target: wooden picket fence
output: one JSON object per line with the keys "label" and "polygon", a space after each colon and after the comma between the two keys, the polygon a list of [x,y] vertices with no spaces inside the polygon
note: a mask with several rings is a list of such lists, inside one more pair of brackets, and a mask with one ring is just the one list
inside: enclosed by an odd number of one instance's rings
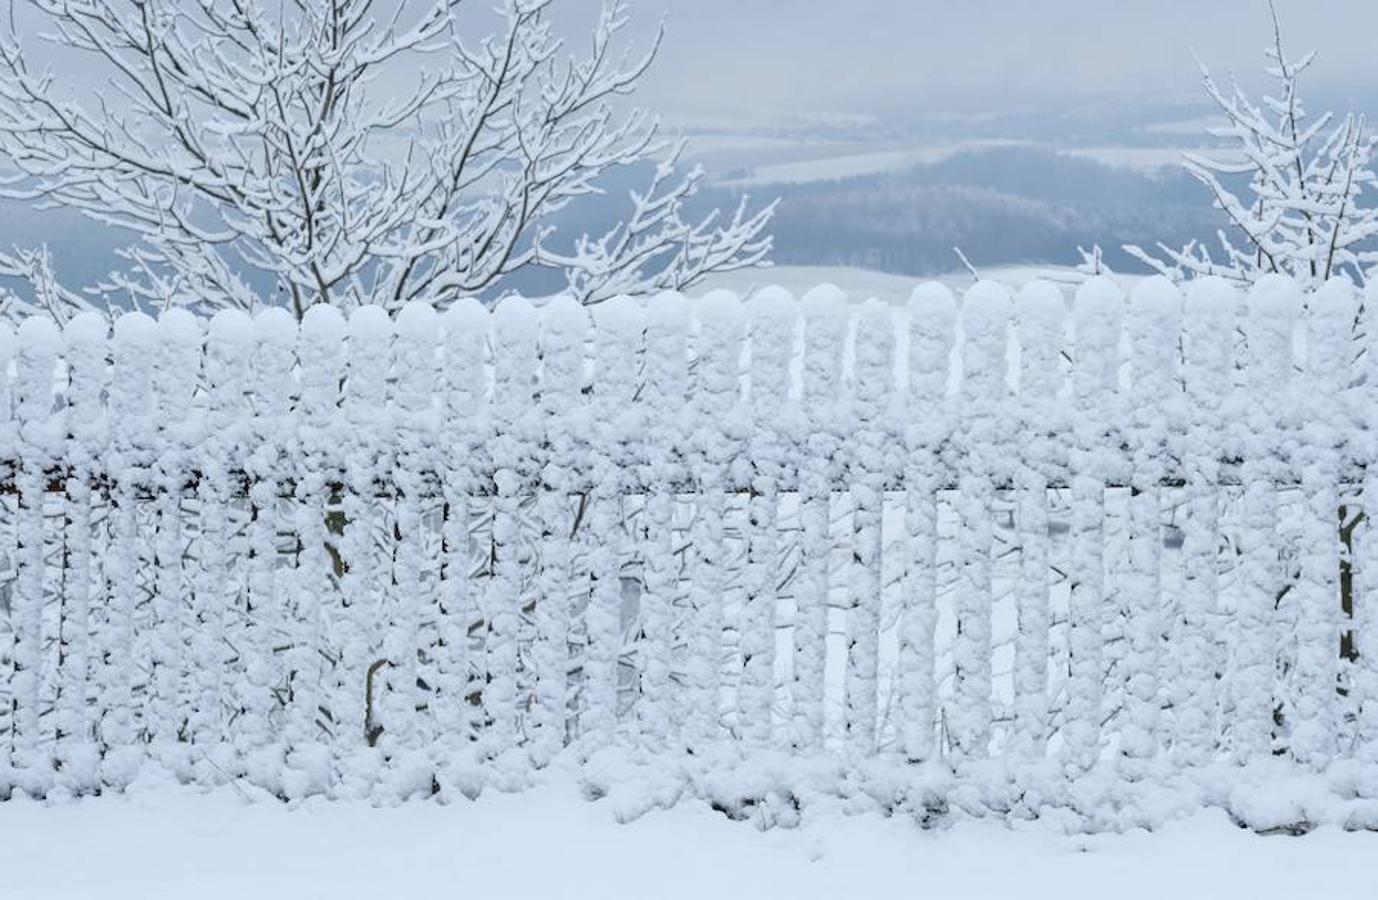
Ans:
{"label": "wooden picket fence", "polygon": [[153,769],[190,781],[248,780],[283,796],[366,793],[380,780],[443,791],[455,760],[531,769],[622,748],[654,761],[698,757],[723,746],[789,758],[963,766],[989,760],[1090,772],[1106,761],[1183,770],[1277,758],[1307,772],[1344,760],[1378,763],[1378,539],[1365,516],[1378,492],[1374,335],[1355,289],[1337,282],[1307,297],[1287,280],[1266,279],[1246,297],[1210,279],[1181,292],[1155,278],[1126,296],[1104,279],[1084,284],[1070,303],[1054,285],[975,285],[959,304],[942,286],[919,286],[907,308],[857,302],[826,286],[797,301],[785,292],[616,300],[589,310],[562,300],[399,310],[313,308],[299,325],[279,308],[200,321],[182,311],[0,327],[1,554],[8,563],[0,630],[0,795],[122,789]]}

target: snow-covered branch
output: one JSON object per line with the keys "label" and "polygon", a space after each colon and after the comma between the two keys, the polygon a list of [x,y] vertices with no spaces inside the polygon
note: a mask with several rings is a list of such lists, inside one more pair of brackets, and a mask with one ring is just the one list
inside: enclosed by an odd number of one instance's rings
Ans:
{"label": "snow-covered branch", "polygon": [[[1229,225],[1215,236],[1220,249],[1213,255],[1210,243],[1196,240],[1179,249],[1160,244],[1153,250],[1128,245],[1124,249],[1154,271],[1174,279],[1216,276],[1248,286],[1270,272],[1289,275],[1311,289],[1340,274],[1362,282],[1367,266],[1378,260],[1373,238],[1378,237],[1378,208],[1363,204],[1363,193],[1378,185],[1371,163],[1377,144],[1362,115],[1309,117],[1299,91],[1300,78],[1316,59],[1314,51],[1294,60],[1285,53],[1280,25],[1274,9],[1274,45],[1266,50],[1266,73],[1276,84],[1275,90],[1256,105],[1235,82],[1225,88],[1199,59],[1205,93],[1226,122],[1209,130],[1210,135],[1227,143],[1230,149],[1224,157],[1185,154],[1185,170],[1206,187],[1216,208],[1224,213]],[[1249,179],[1247,193],[1239,194],[1230,185],[1246,175]]]}
{"label": "snow-covered branch", "polygon": [[[729,219],[686,220],[682,206],[701,181],[698,170],[676,175],[679,146],[660,137],[657,121],[625,103],[661,45],[659,36],[638,56],[620,47],[629,12],[624,0],[607,0],[583,56],[568,55],[548,16],[555,0],[504,0],[498,33],[477,37],[457,0],[392,5],[386,14],[367,0],[329,0],[272,10],[238,0],[89,0],[31,0],[20,23],[99,74],[100,86],[81,92],[57,70],[39,66],[37,39],[12,29],[0,35],[0,159],[6,160],[0,198],[75,209],[132,237],[123,269],[86,293],[127,298],[137,305],[248,308],[259,302],[251,284],[301,317],[312,304],[400,306],[412,300],[444,305],[461,296],[499,297],[513,274],[530,266],[561,270],[578,300],[591,303],[617,294],[683,288],[706,274],[759,263],[771,247],[764,231],[773,210],[739,207]],[[550,221],[573,202],[598,192],[610,172],[649,164],[649,186],[632,196],[627,219],[603,236],[562,235]],[[28,278],[41,308],[59,312],[84,303],[85,294],[58,288],[45,254],[22,251],[0,258],[0,273]]]}

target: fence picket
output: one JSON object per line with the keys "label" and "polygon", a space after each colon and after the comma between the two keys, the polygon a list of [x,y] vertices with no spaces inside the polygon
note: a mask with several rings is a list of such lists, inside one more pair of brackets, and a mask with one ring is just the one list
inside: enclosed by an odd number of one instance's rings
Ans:
{"label": "fence picket", "polygon": [[849,420],[852,430],[848,446],[849,482],[852,504],[852,563],[848,575],[847,646],[845,688],[846,732],[853,752],[866,757],[877,749],[877,716],[882,575],[882,535],[885,486],[890,479],[887,455],[894,439],[885,427],[895,394],[893,380],[894,328],[889,307],[873,298],[861,304],[856,324],[854,361]]}
{"label": "fence picket", "polygon": [[811,290],[802,300],[805,317],[801,394],[807,419],[808,439],[799,464],[800,518],[800,573],[795,590],[795,618],[793,630],[793,679],[791,687],[795,748],[812,751],[823,748],[825,729],[827,639],[830,602],[831,515],[835,478],[840,467],[835,459],[842,437],[839,410],[848,309],[846,295],[832,285]]}
{"label": "fence picket", "polygon": [[1115,457],[1109,451],[1117,442],[1110,430],[1114,421],[1119,363],[1118,351],[1124,294],[1110,281],[1096,277],[1077,291],[1073,308],[1073,354],[1072,389],[1071,518],[1072,539],[1068,701],[1064,727],[1064,757],[1069,765],[1082,770],[1091,768],[1099,755],[1102,714],[1102,633],[1105,617],[1106,593],[1103,551],[1106,479],[1112,476]]}
{"label": "fence picket", "polygon": [[1048,685],[1051,616],[1048,483],[1058,469],[1057,435],[1066,429],[1069,418],[1059,397],[1063,380],[1061,360],[1064,344],[1065,305],[1060,290],[1045,282],[1034,282],[1021,290],[1016,301],[1018,340],[1021,350],[1019,377],[1022,446],[1016,515],[1020,547],[1019,581],[1016,588],[1017,624],[1015,655],[1015,727],[1011,750],[1029,760],[1044,757],[1050,732]]}

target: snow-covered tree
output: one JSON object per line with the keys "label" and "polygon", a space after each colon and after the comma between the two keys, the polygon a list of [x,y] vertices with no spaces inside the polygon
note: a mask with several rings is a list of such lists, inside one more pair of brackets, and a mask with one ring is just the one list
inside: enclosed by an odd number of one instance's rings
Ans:
{"label": "snow-covered tree", "polygon": [[[1247,285],[1270,273],[1290,274],[1310,289],[1342,273],[1362,282],[1366,266],[1378,260],[1378,208],[1363,203],[1364,190],[1378,187],[1378,175],[1370,168],[1377,143],[1362,115],[1308,117],[1299,89],[1301,77],[1317,58],[1314,51],[1294,60],[1285,53],[1280,24],[1273,8],[1274,45],[1264,51],[1268,61],[1266,73],[1276,84],[1276,90],[1256,105],[1236,83],[1224,89],[1204,64],[1200,64],[1205,91],[1226,122],[1209,133],[1228,142],[1231,150],[1219,158],[1187,153],[1185,169],[1210,191],[1215,206],[1227,215],[1229,227],[1218,232],[1219,250],[1214,256],[1208,242],[1194,241],[1179,250],[1158,244],[1159,256],[1134,245],[1123,248],[1156,271],[1176,280],[1213,275]],[[1230,189],[1229,183],[1247,175],[1249,188],[1242,196]],[[1097,254],[1084,254],[1086,270],[1099,260]]]}
{"label": "snow-covered tree", "polygon": [[[659,36],[641,56],[618,46],[628,18],[624,0],[606,0],[584,56],[568,55],[549,18],[556,0],[502,0],[498,32],[486,36],[457,0],[378,4],[365,0],[277,4],[228,0],[30,0],[0,34],[0,197],[79,210],[95,222],[130,234],[126,269],[83,291],[62,287],[46,250],[0,253],[0,273],[29,281],[36,305],[62,317],[97,295],[153,306],[254,307],[255,289],[272,284],[271,303],[290,306],[299,319],[314,303],[395,307],[416,299],[444,306],[459,296],[508,294],[513,273],[539,268],[563,273],[569,293],[588,304],[622,293],[684,288],[705,274],[757,264],[769,250],[769,208],[689,221],[682,209],[702,178],[699,168],[676,176],[680,144],[662,139],[655,119],[625,103],[659,48]],[[641,165],[649,170],[649,185],[631,193],[629,213],[606,234],[565,237],[553,222],[573,202],[600,192],[607,175]],[[29,31],[52,44],[61,69],[47,65]],[[89,80],[64,77],[75,70],[93,73]]]}

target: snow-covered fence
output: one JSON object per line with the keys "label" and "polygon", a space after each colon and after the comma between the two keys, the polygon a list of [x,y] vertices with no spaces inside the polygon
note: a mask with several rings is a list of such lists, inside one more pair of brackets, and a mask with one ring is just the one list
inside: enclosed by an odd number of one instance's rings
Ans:
{"label": "snow-covered fence", "polygon": [[[1378,536],[1365,516],[1378,492],[1374,350],[1355,290],[1338,281],[1307,297],[1278,277],[1239,297],[1223,282],[1198,281],[1185,296],[1159,278],[1125,296],[1103,279],[1082,286],[1069,306],[1056,286],[976,284],[960,303],[941,285],[920,286],[905,311],[819,287],[798,302],[785,291],[612,301],[588,310],[568,301],[405,308],[393,322],[380,309],[312,309],[299,326],[284,312],[118,317],[0,328],[0,456],[9,468],[0,519],[9,575],[0,647],[0,793],[119,789],[152,771],[208,783],[239,776],[283,796],[471,793],[491,779],[507,785],[558,760],[579,760],[595,794],[608,789],[598,759],[651,768],[758,810],[834,775],[882,803],[1036,810],[1047,803],[1087,806],[1076,785],[1163,783],[1186,772],[1273,766],[1313,773],[1351,764],[1350,794],[1378,795]],[[782,787],[759,772],[726,789],[733,758],[815,762]]]}

